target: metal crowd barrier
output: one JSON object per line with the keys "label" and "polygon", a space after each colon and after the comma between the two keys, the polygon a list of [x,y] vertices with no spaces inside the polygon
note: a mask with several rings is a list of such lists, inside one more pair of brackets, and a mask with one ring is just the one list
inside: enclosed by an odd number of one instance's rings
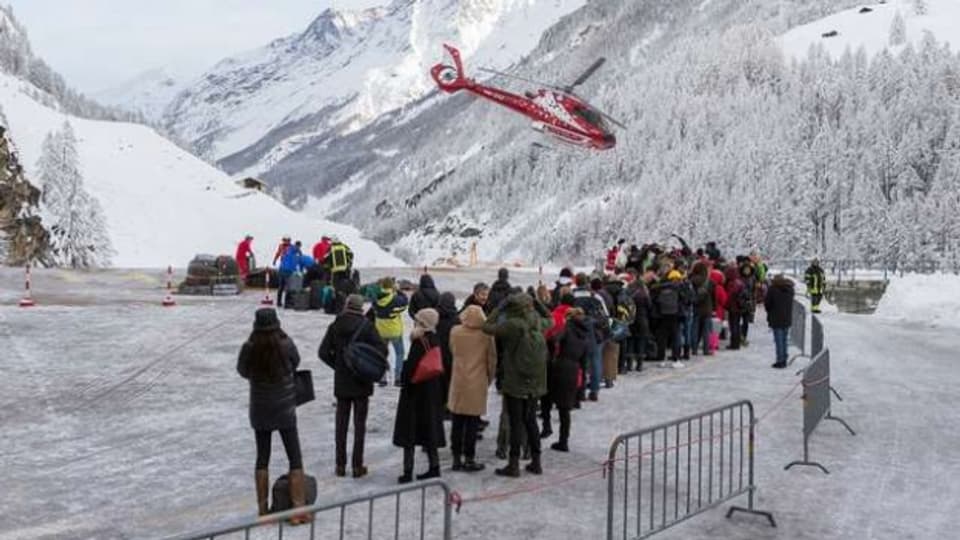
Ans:
{"label": "metal crowd barrier", "polygon": [[803,394],[804,414],[803,441],[804,451],[803,459],[789,463],[784,470],[788,470],[796,465],[817,467],[826,474],[830,472],[821,464],[809,459],[809,441],[812,434],[823,419],[833,420],[842,424],[852,435],[856,435],[853,429],[842,419],[832,415],[831,404],[831,393],[835,394],[840,400],[839,396],[830,384],[830,349],[823,349],[802,372],[804,392]]}
{"label": "metal crowd barrier", "polygon": [[777,525],[771,513],[755,509],[754,441],[756,420],[752,403],[745,400],[631,433],[619,435],[611,445],[608,464],[607,539],[637,540],[647,538],[743,494],[747,495],[747,507],[732,506],[726,514],[727,519],[735,512],[743,512],[766,517],[772,527]]}
{"label": "metal crowd barrier", "polygon": [[821,353],[824,348],[824,332],[822,323],[816,315],[811,316],[811,356],[815,357]]}
{"label": "metal crowd barrier", "polygon": [[792,364],[797,358],[806,356],[806,326],[807,310],[803,304],[795,300],[792,309],[792,323],[788,333],[789,337],[790,343],[799,348],[801,352],[801,354],[790,359],[788,363]]}
{"label": "metal crowd barrier", "polygon": [[[449,487],[442,480],[433,480],[334,502],[299,508],[286,512],[267,515],[258,519],[220,528],[195,532],[171,538],[167,540],[188,540],[213,539],[227,536],[249,540],[254,530],[271,528],[256,538],[276,538],[282,540],[285,533],[301,538],[306,534],[312,540],[318,537],[345,539],[352,538],[379,539],[394,539],[407,538],[452,540],[452,510]],[[314,519],[310,524],[297,526],[287,524],[288,518],[309,513]],[[403,494],[420,492],[419,500],[409,505],[400,505]],[[428,505],[428,492],[440,494],[435,503]]]}

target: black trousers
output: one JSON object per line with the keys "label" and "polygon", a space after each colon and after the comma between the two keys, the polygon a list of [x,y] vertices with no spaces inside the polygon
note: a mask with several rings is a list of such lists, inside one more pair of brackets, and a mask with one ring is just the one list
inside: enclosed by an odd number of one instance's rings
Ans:
{"label": "black trousers", "polygon": [[743,333],[744,314],[736,312],[728,312],[728,319],[730,335],[730,348],[735,349],[739,349],[741,344],[741,340],[744,334]]}
{"label": "black trousers", "polygon": [[678,338],[678,333],[679,317],[676,315],[663,315],[661,318],[657,327],[657,341],[658,355],[657,360],[661,361],[666,359],[666,351],[668,347],[671,349],[671,360],[677,360],[680,356],[680,346]]}
{"label": "black trousers", "polygon": [[541,452],[540,440],[536,416],[536,398],[519,398],[505,395],[505,403],[508,408],[508,412],[510,424],[510,451],[509,455],[511,459],[519,459],[523,442],[522,433],[527,434],[526,441],[530,448],[531,456],[539,456]]}
{"label": "black trousers", "polygon": [[[279,430],[282,442],[286,452],[289,463],[289,470],[302,469],[302,458],[297,429],[298,428],[294,427],[289,429]],[[260,470],[268,468],[271,454],[272,431],[263,431],[257,430],[255,433],[257,456],[255,469]]]}
{"label": "black trousers", "polygon": [[476,441],[480,420],[479,416],[471,416],[456,414],[452,414],[451,441],[451,447],[453,455],[458,456],[464,456],[469,460],[474,459],[476,454]]}
{"label": "black trousers", "polygon": [[563,444],[567,444],[570,434],[571,418],[570,409],[558,408],[560,424],[559,442]]}
{"label": "black trousers", "polygon": [[354,436],[352,458],[352,467],[359,467],[363,465],[366,428],[366,421],[368,413],[369,399],[368,397],[349,399],[338,398],[336,410],[336,432],[335,436],[336,454],[336,466],[341,467],[346,467],[346,443],[351,411],[353,409]]}

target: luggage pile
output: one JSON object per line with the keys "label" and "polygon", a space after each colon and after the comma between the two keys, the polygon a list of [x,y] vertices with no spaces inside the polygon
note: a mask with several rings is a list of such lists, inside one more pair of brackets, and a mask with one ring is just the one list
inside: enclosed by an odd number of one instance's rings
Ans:
{"label": "luggage pile", "polygon": [[231,296],[240,294],[242,290],[242,283],[237,262],[232,257],[225,255],[216,256],[205,254],[196,255],[189,263],[185,280],[178,287],[178,293],[185,295],[198,295]]}

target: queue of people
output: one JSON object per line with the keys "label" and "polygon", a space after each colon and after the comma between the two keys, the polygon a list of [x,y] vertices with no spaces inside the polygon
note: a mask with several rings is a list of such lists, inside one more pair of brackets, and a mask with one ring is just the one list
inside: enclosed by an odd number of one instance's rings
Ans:
{"label": "queue of people", "polygon": [[[360,378],[349,360],[350,348],[361,342],[387,361],[379,384],[386,387],[389,373],[399,390],[391,442],[404,452],[399,484],[441,476],[439,450],[450,445],[454,472],[477,473],[487,468],[477,454],[477,443],[487,422],[489,388],[494,385],[502,397],[496,455],[507,462],[494,473],[507,478],[543,474],[541,441],[553,437],[552,409],[557,410],[559,436],[549,449],[565,453],[571,449],[572,413],[586,402],[598,402],[601,390],[613,388],[618,376],[643,369],[645,361],[678,368],[693,355],[716,355],[725,332],[730,351],[749,345],[748,334],[759,302],[764,304],[775,337],[777,369],[786,366],[786,329],[791,326],[793,283],[779,275],[768,284],[766,266],[756,253],[726,261],[714,243],[702,250],[666,250],[658,246],[629,247],[612,259],[614,273],[593,275],[562,270],[552,290],[544,285],[526,290],[511,285],[508,270],[501,269],[492,287],[479,282],[459,309],[454,294],[439,291],[429,273],[421,276],[418,290],[408,299],[391,277],[380,279],[373,299],[352,293],[322,339],[318,355],[334,371],[336,476],[347,476],[347,438],[352,416],[353,442],[349,470],[356,479],[369,474],[364,459],[367,413],[376,382]],[[258,310],[253,332],[241,352],[237,370],[251,383],[250,415],[257,442],[256,484],[259,509],[263,512],[270,433],[279,430],[291,465],[291,501],[302,501],[302,466],[290,380],[300,361],[294,344],[280,329],[275,310]],[[404,311],[414,320],[407,351],[404,345]],[[417,475],[414,468],[417,446],[427,458],[426,469]],[[280,257],[297,250],[295,242]],[[449,437],[444,421],[450,420]]]}

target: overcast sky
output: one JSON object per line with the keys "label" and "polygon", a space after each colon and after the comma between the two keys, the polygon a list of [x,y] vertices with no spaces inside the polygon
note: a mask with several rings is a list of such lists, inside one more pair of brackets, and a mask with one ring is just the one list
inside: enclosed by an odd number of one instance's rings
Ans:
{"label": "overcast sky", "polygon": [[224,57],[263,45],[274,39],[302,30],[328,6],[349,9],[388,4],[388,0],[0,0],[12,6],[18,19],[26,25],[35,51],[79,90],[89,93],[116,86],[148,70],[164,66],[176,74],[196,74]]}

